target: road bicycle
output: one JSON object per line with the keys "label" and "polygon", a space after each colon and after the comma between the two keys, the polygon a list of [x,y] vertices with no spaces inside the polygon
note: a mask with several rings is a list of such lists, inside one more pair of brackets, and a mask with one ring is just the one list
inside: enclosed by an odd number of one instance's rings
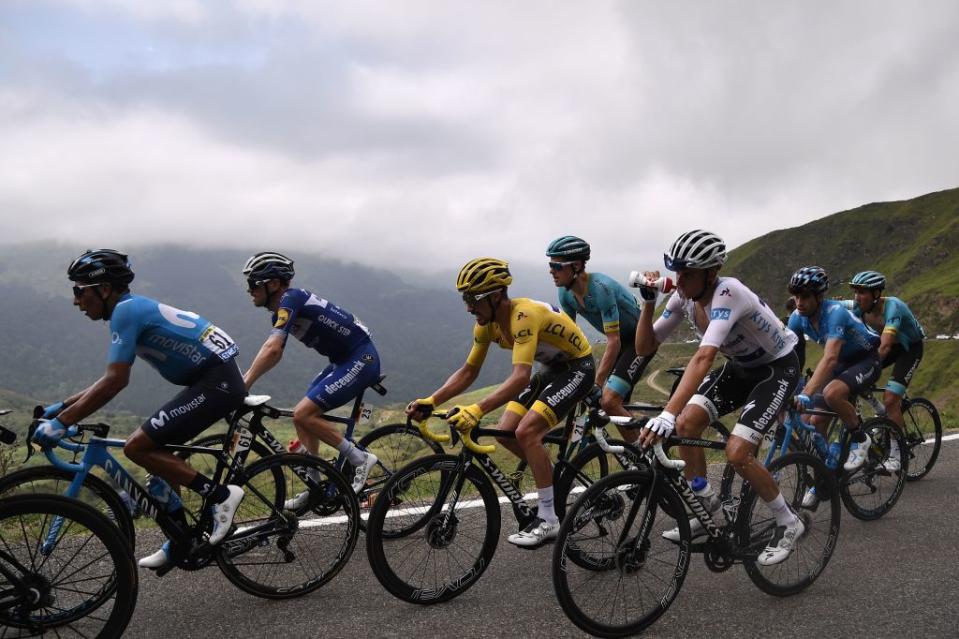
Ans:
{"label": "road bicycle", "polygon": [[[20,495],[0,499],[0,637],[30,637],[48,634],[60,637],[119,637],[127,626],[133,613],[138,593],[138,578],[131,549],[118,529],[95,509],[73,499],[55,495]],[[13,433],[0,425],[0,441],[10,445],[16,440]]]}
{"label": "road bicycle", "polygon": [[[636,633],[653,624],[671,605],[683,585],[692,553],[700,553],[708,569],[719,573],[741,563],[752,581],[764,592],[778,596],[794,595],[811,585],[823,571],[835,549],[840,527],[840,496],[833,475],[819,459],[806,453],[791,453],[775,459],[768,467],[787,503],[804,523],[805,533],[787,559],[771,567],[758,564],[759,555],[771,541],[778,526],[771,511],[746,482],[740,495],[724,502],[715,522],[682,475],[683,461],[668,459],[660,443],[644,455],[648,463],[599,479],[582,493],[563,521],[551,560],[554,589],[565,614],[582,630],[601,637],[620,637]],[[672,436],[664,443],[721,450],[726,442]],[[701,522],[706,538],[692,539],[687,511]],[[821,498],[814,509],[802,508],[804,494],[813,486]],[[678,527],[679,539],[675,542],[665,539],[662,533]]]}
{"label": "road bicycle", "polygon": [[[234,424],[226,439],[238,436],[234,455],[220,447],[169,445],[165,449],[190,456],[207,455],[216,460],[212,481],[218,485],[238,484],[246,493],[237,510],[230,534],[215,547],[206,542],[212,527],[212,505],[207,497],[197,512],[185,509],[185,528],[174,514],[180,504],[176,493],[163,481],[153,477],[149,489],[140,484],[108,450],[124,446],[124,440],[108,439],[109,424],[79,424],[68,428],[66,437],[53,446],[45,446],[42,451],[54,467],[71,478],[65,494],[72,498],[93,492],[90,471],[97,466],[130,495],[146,516],[154,519],[170,543],[168,553],[172,562],[156,572],[161,576],[174,567],[193,571],[216,563],[228,580],[240,589],[255,596],[280,600],[300,596],[319,588],[335,576],[350,558],[358,537],[359,508],[350,484],[330,463],[315,457],[288,453],[268,456],[246,467],[239,456],[252,441],[252,433]],[[109,484],[109,492],[99,495],[105,500],[116,499],[110,513],[132,548],[135,541],[132,518]],[[31,492],[38,490],[30,472],[17,472],[0,481],[0,493]],[[310,510],[301,516],[284,508],[286,498],[307,491]],[[55,453],[58,448],[80,455],[79,462],[67,462]],[[90,433],[91,439],[77,443],[68,439]]]}
{"label": "road bicycle", "polygon": [[[907,394],[902,397],[901,408],[904,424],[904,438],[909,470],[906,476],[906,481],[916,481],[927,475],[935,464],[941,448],[943,428],[940,414],[933,403],[925,397],[911,397]],[[882,393],[884,389],[874,387],[869,389],[862,395],[862,399],[872,408],[876,416],[886,417],[885,406],[875,395]]]}

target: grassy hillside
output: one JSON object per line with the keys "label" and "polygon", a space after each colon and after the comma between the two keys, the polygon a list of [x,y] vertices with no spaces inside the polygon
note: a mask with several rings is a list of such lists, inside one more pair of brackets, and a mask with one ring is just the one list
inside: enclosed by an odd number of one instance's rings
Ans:
{"label": "grassy hillside", "polygon": [[801,266],[815,264],[824,267],[830,275],[832,296],[850,298],[850,289],[839,282],[849,280],[856,272],[868,269],[879,270],[887,276],[889,293],[905,300],[916,313],[928,334],[955,333],[959,328],[959,251],[954,250],[959,243],[959,189],[951,189],[900,202],[873,203],[826,217],[799,227],[776,231],[755,239],[732,251],[724,272],[742,279],[780,311],[787,296],[786,287],[790,275]]}

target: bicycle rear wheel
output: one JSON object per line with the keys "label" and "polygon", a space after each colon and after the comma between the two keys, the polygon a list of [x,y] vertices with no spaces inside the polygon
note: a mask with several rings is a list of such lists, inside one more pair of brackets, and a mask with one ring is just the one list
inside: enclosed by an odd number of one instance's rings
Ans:
{"label": "bicycle rear wheel", "polygon": [[908,464],[907,481],[916,481],[925,476],[933,467],[937,459],[941,448],[943,427],[939,413],[933,404],[927,399],[920,397],[904,399],[902,403],[902,413],[905,427],[904,436],[909,459]]}
{"label": "bicycle rear wheel", "polygon": [[555,511],[561,522],[568,511],[584,491],[597,480],[612,473],[636,468],[643,462],[641,452],[631,444],[619,439],[606,439],[610,445],[625,447],[622,454],[607,453],[595,442],[588,446],[566,464],[554,488],[554,497]]}
{"label": "bicycle rear wheel", "polygon": [[385,485],[370,513],[367,532],[367,554],[374,574],[387,591],[405,601],[418,604],[434,604],[449,600],[463,593],[477,581],[488,566],[495,552],[500,532],[500,507],[493,487],[479,469],[471,464],[463,468],[459,457],[451,455],[434,455],[414,462],[396,473]]}
{"label": "bicycle rear wheel", "polygon": [[[65,496],[75,474],[52,466],[38,466],[18,470],[0,478],[0,497],[4,498],[15,495],[36,494]],[[95,475],[88,474],[83,483],[76,499],[89,505],[109,519],[123,534],[131,548],[135,547],[135,531],[132,515],[113,486]]]}
{"label": "bicycle rear wheel", "polygon": [[[839,493],[833,473],[817,458],[806,453],[790,453],[772,461],[768,468],[776,481],[787,504],[803,520],[805,531],[802,538],[786,560],[773,566],[762,566],[755,560],[772,539],[776,528],[775,515],[753,490],[747,489],[739,508],[736,524],[739,543],[746,556],[743,561],[747,574],[762,591],[775,596],[788,596],[802,591],[816,580],[830,559],[838,539],[841,514]],[[818,501],[808,508],[802,508],[802,502],[807,490],[815,487]]]}
{"label": "bicycle rear wheel", "polygon": [[129,622],[137,600],[138,582],[131,548],[119,530],[102,514],[90,506],[66,497],[50,495],[20,495],[0,500],[0,562],[11,574],[10,580],[0,574],[0,592],[14,594],[20,579],[26,581],[32,596],[40,599],[31,605],[26,599],[0,608],[0,637],[26,637],[49,633],[58,637],[120,637]]}
{"label": "bicycle rear wheel", "polygon": [[[255,596],[272,599],[283,599],[297,597],[316,590],[335,576],[349,560],[357,542],[359,513],[354,493],[344,477],[326,461],[303,455],[284,454],[269,456],[250,466],[236,481],[246,492],[233,521],[237,528],[220,544],[217,561],[223,573],[234,585]],[[284,509],[285,498],[305,491],[309,495],[307,508],[302,516]]]}
{"label": "bicycle rear wheel", "polygon": [[[673,490],[665,484],[653,486],[651,473],[647,467],[613,474],[599,480],[584,491],[567,515],[559,532],[552,560],[552,575],[555,592],[565,614],[582,630],[601,637],[622,637],[639,632],[653,623],[663,614],[678,594],[688,569],[691,543],[688,521],[684,515],[677,521],[666,513],[685,513],[683,503]],[[680,530],[680,541],[675,543],[662,538],[663,532],[677,526]],[[652,493],[657,502],[645,508]]]}
{"label": "bicycle rear wheel", "polygon": [[866,520],[878,519],[891,510],[902,493],[908,472],[909,456],[900,453],[900,469],[896,471],[887,470],[883,464],[890,458],[891,441],[898,440],[900,451],[908,450],[903,437],[897,426],[885,417],[874,417],[864,422],[862,427],[872,440],[866,460],[860,468],[850,473],[844,473],[839,482],[842,500],[850,514],[859,519]]}
{"label": "bicycle rear wheel", "polygon": [[[385,484],[392,475],[415,460],[431,455],[444,453],[441,444],[425,439],[417,429],[398,423],[385,425],[375,429],[359,440],[358,447],[374,454],[378,457],[377,463],[371,470],[364,487],[357,496],[360,509],[360,528],[365,531],[369,513]],[[347,463],[344,469],[345,476],[352,481],[354,469]]]}

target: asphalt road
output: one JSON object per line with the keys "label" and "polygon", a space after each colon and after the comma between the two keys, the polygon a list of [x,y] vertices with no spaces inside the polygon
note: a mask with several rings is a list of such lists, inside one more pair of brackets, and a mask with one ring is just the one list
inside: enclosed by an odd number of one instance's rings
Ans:
{"label": "asphalt road", "polygon": [[[934,471],[918,483],[910,483],[893,511],[877,522],[860,522],[844,512],[839,543],[828,568],[814,585],[797,596],[781,599],[762,594],[739,566],[721,574],[710,573],[696,555],[681,592],[669,611],[642,636],[679,638],[826,637],[956,639],[959,630],[959,440],[946,441]],[[239,637],[513,637],[586,637],[566,619],[554,596],[549,569],[551,546],[535,551],[522,551],[505,542],[513,519],[504,511],[502,538],[491,566],[472,589],[451,602],[430,607],[413,606],[394,598],[381,588],[367,563],[362,536],[349,565],[338,577],[317,592],[293,601],[267,601],[239,592],[213,567],[197,572],[174,571],[159,579],[143,571],[137,609],[127,634],[136,638]],[[152,551],[157,542],[146,532],[138,539],[140,554]]]}

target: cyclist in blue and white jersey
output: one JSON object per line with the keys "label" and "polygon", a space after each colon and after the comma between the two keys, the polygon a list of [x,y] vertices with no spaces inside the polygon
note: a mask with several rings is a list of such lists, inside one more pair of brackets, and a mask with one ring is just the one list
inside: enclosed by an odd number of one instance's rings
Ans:
{"label": "cyclist in blue and white jersey", "polygon": [[[899,298],[882,295],[887,280],[881,273],[874,271],[866,271],[855,274],[850,283],[854,291],[854,299],[842,302],[868,326],[881,335],[878,353],[882,368],[892,365],[893,370],[885,389],[883,400],[887,416],[902,429],[904,424],[901,408],[902,398],[923,356],[923,342],[925,335],[923,329],[908,306]],[[887,462],[898,459],[898,442],[892,439],[891,456]]]}
{"label": "cyclist in blue and white jersey", "polygon": [[[717,275],[726,259],[725,243],[709,231],[695,230],[681,235],[664,255],[665,267],[677,273],[677,291],[669,298],[662,316],[653,323],[656,296],[651,284],[660,278],[658,270],[644,273],[643,307],[636,335],[636,353],[650,356],[685,318],[701,338],[699,348],[688,363],[676,389],[661,414],[646,423],[639,440],[646,447],[676,431],[682,437],[700,438],[706,427],[721,416],[742,408],[725,448],[726,457],[738,474],[751,484],[777,521],[774,535],[757,559],[759,565],[773,565],[786,561],[806,532],[804,521],[789,506],[770,472],[755,458],[756,448],[773,424],[799,382],[800,367],[795,350],[797,337],[785,328],[772,309],[738,279]],[[706,459],[702,448],[679,446],[679,454],[686,463],[684,473],[693,491],[710,513],[717,512],[721,505],[706,476]],[[705,533],[697,517],[690,520],[690,532],[695,536]],[[663,537],[672,541],[680,540],[678,527],[663,533]],[[719,352],[728,359],[721,367],[710,370]]]}
{"label": "cyclist in blue and white jersey", "polygon": [[[796,271],[789,280],[788,290],[794,297],[797,307],[790,317],[788,325],[790,329],[824,346],[823,356],[800,394],[796,396],[797,406],[810,406],[814,394],[821,392],[827,407],[836,412],[850,431],[853,444],[843,467],[848,471],[856,470],[864,463],[871,440],[861,428],[862,422],[849,398],[872,386],[881,374],[878,352],[879,336],[856,317],[839,301],[824,299],[828,286],[828,276],[820,266],[807,266]],[[820,429],[825,427],[825,420],[814,417],[811,421]]]}
{"label": "cyclist in blue and white jersey", "polygon": [[[130,460],[176,487],[184,486],[205,497],[211,496],[214,512],[210,544],[219,544],[229,531],[236,509],[243,497],[243,490],[237,486],[219,486],[162,446],[187,442],[243,404],[246,392],[235,358],[238,348],[224,331],[196,313],[181,310],[146,297],[130,293],[128,284],[135,278],[126,255],[110,249],[88,250],[68,267],[68,277],[73,283],[74,304],[91,319],[110,321],[111,342],[106,373],[87,389],[44,410],[45,421],[36,431],[36,440],[49,444],[63,436],[68,426],[76,423],[103,407],[128,384],[135,357],[141,357],[171,383],[186,387],[140,426],[127,440],[123,452]],[[140,560],[140,566],[157,569],[169,562],[168,543],[157,552]],[[187,524],[182,508],[169,513],[186,528]]]}
{"label": "cyclist in blue and white jersey", "polygon": [[[623,405],[629,398],[651,357],[638,357],[635,351],[635,333],[640,310],[637,300],[626,288],[605,274],[586,271],[586,263],[590,258],[590,245],[579,237],[563,236],[550,243],[545,254],[550,258],[549,268],[558,292],[561,309],[574,320],[581,315],[596,329],[606,336],[606,349],[597,367],[596,384],[602,388],[601,406],[609,414],[630,417]],[[621,434],[629,441],[634,441],[640,434],[633,429],[625,429]]]}
{"label": "cyclist in blue and white jersey", "polygon": [[[345,455],[356,470],[352,484],[354,491],[359,493],[377,460],[376,456],[358,449],[352,442],[341,435],[334,424],[322,418],[324,413],[353,400],[369,386],[377,382],[380,374],[380,359],[367,328],[349,312],[304,289],[292,288],[290,283],[295,274],[292,260],[277,252],[260,252],[249,258],[243,269],[254,305],[271,311],[273,329],[244,376],[247,389],[281,360],[288,338],[291,334],[308,347],[329,358],[330,364],[315,377],[302,400],[294,408],[293,421],[300,441],[311,455],[318,455],[320,441],[332,446]],[[287,502],[286,507],[295,510],[304,505],[309,493],[303,492]]]}

